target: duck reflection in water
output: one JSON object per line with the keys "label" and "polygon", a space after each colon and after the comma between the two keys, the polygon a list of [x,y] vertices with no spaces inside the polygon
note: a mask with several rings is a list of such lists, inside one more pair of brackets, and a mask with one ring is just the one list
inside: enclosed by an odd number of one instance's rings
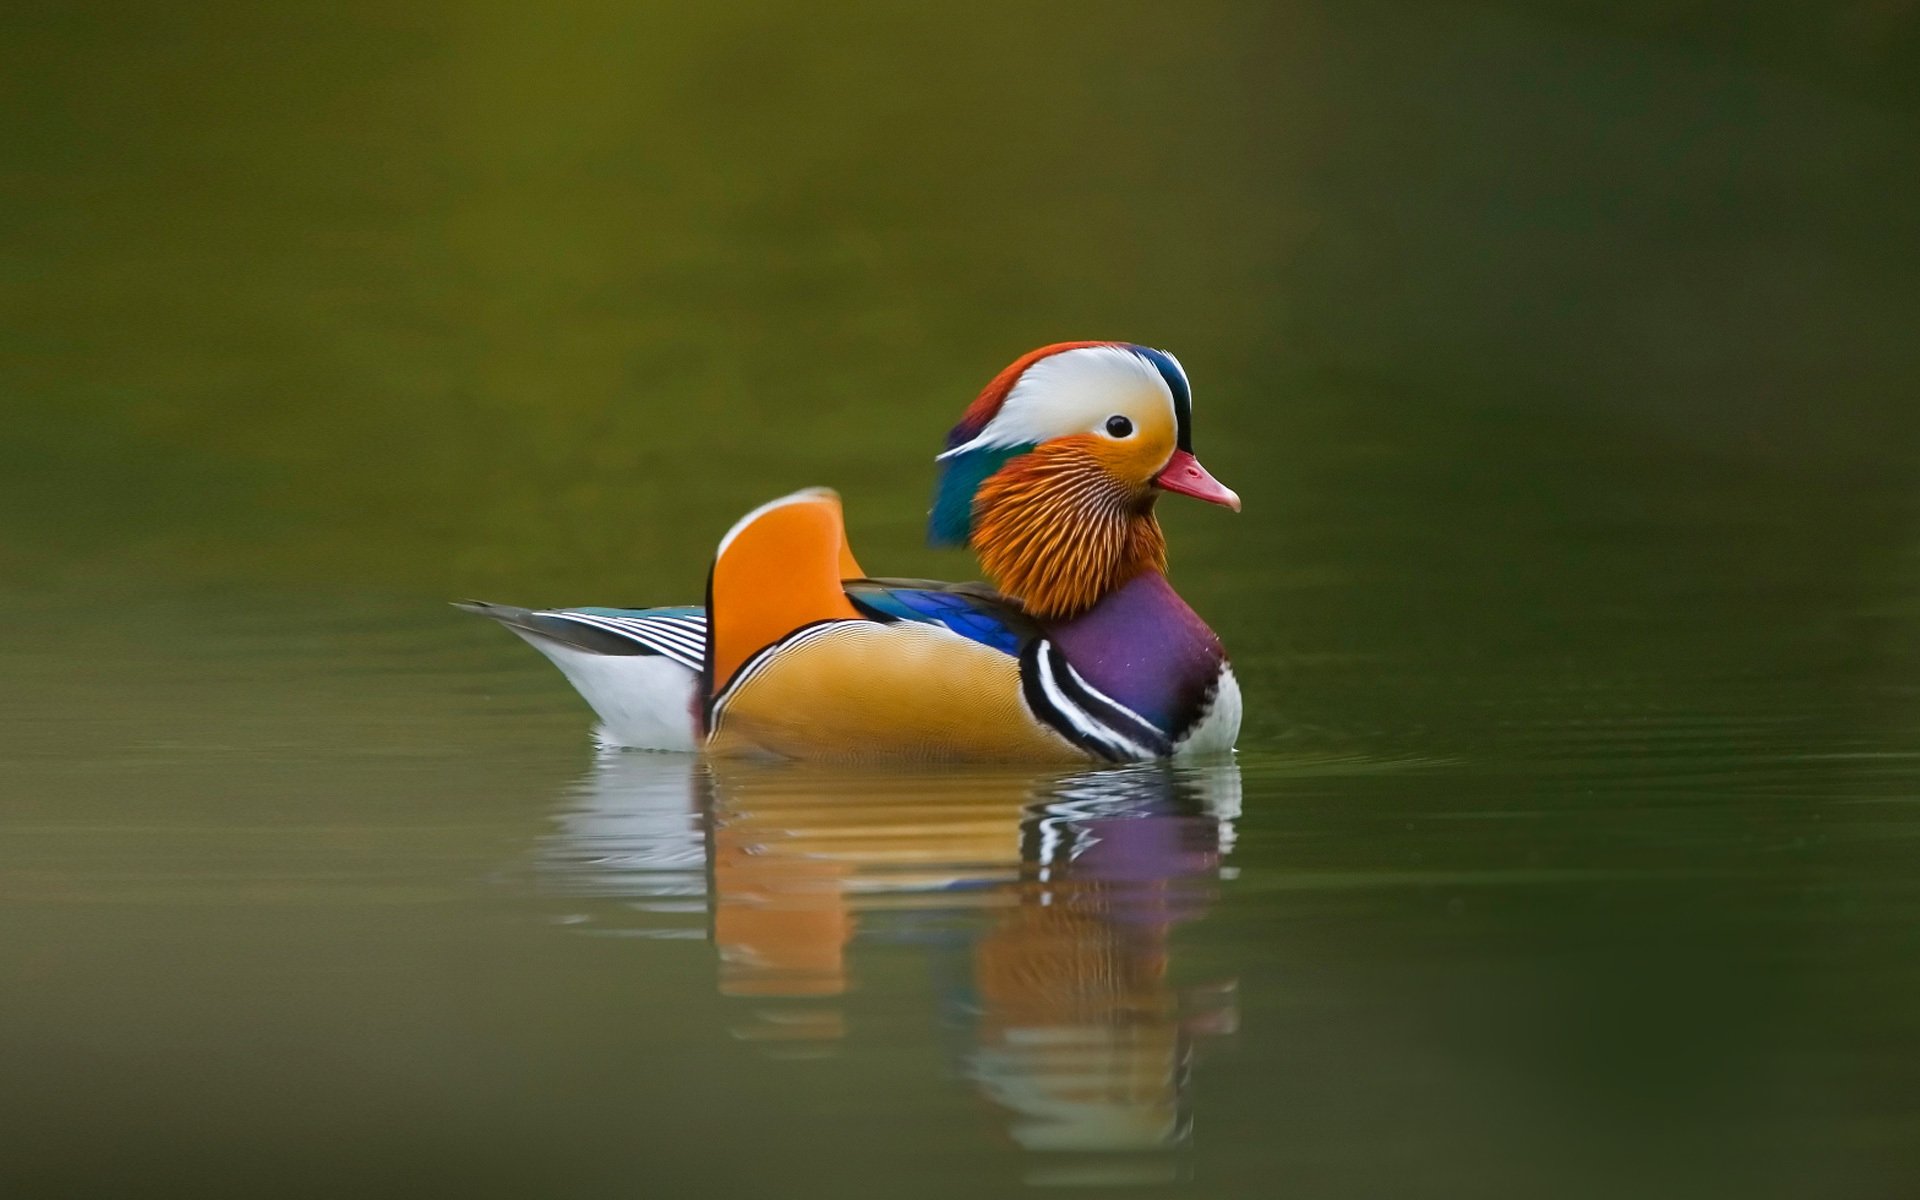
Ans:
{"label": "duck reflection in water", "polygon": [[1191,1059],[1197,1038],[1231,1031],[1236,1020],[1232,979],[1176,987],[1170,935],[1204,916],[1215,897],[1239,808],[1239,771],[1231,761],[1201,766],[1155,764],[1067,774],[966,769],[927,773],[679,758],[609,751],[574,795],[539,858],[546,883],[573,900],[568,921],[596,933],[634,937],[711,937],[718,951],[717,988],[747,1010],[733,1032],[785,1057],[830,1053],[852,1030],[839,999],[855,985],[863,946],[920,947],[935,968],[942,1017],[956,1034],[956,1071],[1008,1115],[1012,1139],[1031,1151],[1094,1153],[1177,1150],[1188,1138]]}

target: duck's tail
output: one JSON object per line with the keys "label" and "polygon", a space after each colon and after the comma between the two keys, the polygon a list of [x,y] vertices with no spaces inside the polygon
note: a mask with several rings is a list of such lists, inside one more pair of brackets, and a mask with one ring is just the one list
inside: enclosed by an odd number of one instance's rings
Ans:
{"label": "duck's tail", "polygon": [[632,610],[612,609],[537,610],[465,600],[455,606],[502,623],[555,663],[601,718],[603,739],[615,745],[631,748],[686,751],[696,749],[701,736],[696,717],[706,638],[706,615],[697,608]]}
{"label": "duck's tail", "polygon": [[611,655],[633,655],[654,652],[630,637],[611,631],[600,625],[575,619],[572,615],[559,612],[540,612],[522,607],[468,600],[453,602],[455,607],[474,614],[490,618],[532,641],[536,639],[592,654]]}

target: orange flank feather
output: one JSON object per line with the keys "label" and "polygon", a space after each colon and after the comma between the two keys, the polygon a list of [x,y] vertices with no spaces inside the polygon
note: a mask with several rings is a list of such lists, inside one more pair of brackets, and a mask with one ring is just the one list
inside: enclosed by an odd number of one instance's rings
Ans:
{"label": "orange flank feather", "polygon": [[1032,761],[1085,762],[1088,755],[1040,723],[1024,705],[1017,658],[939,627],[914,623],[885,624],[865,618],[848,599],[842,581],[863,575],[846,545],[840,502],[834,492],[814,488],[770,503],[744,518],[722,542],[712,574],[710,617],[712,669],[707,750],[719,756],[764,755],[821,759],[1023,759]]}
{"label": "orange flank feather", "polygon": [[1166,570],[1165,540],[1153,512],[1152,475],[1138,468],[1139,448],[1122,447],[1090,434],[1053,440],[1011,462],[980,485],[974,504],[972,543],[994,585],[1038,617],[1053,619],[1084,611],[1113,588],[1147,570]]}
{"label": "orange flank feather", "polygon": [[841,581],[863,575],[846,542],[839,496],[828,489],[810,489],[773,502],[742,519],[723,542],[712,572],[710,597],[711,689],[717,696],[751,656],[802,626],[822,620],[857,619],[860,615],[846,596]]}
{"label": "orange flank feather", "polygon": [[775,650],[769,670],[749,671],[715,708],[708,750],[718,756],[763,755],[829,760],[1086,762],[1089,756],[1040,723],[1023,703],[1018,659],[939,627],[910,622],[887,624],[862,619],[796,638]]}

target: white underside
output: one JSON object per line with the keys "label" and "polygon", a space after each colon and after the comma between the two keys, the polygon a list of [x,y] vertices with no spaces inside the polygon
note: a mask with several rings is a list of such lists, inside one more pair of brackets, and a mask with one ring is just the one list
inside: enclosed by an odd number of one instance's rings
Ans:
{"label": "white underside", "polygon": [[521,636],[554,663],[599,716],[602,723],[601,736],[607,744],[623,748],[682,752],[697,750],[693,715],[698,679],[697,673],[661,655],[607,655],[590,653],[535,636]]}
{"label": "white underside", "polygon": [[1224,663],[1211,703],[1195,728],[1173,748],[1173,758],[1190,758],[1222,755],[1231,752],[1237,740],[1242,721],[1243,708],[1241,691],[1230,665]]}

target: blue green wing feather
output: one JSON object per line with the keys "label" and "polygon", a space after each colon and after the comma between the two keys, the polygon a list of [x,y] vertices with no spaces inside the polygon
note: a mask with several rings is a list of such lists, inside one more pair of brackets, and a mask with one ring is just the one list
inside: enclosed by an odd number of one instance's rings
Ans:
{"label": "blue green wing feather", "polygon": [[847,582],[847,595],[864,614],[881,621],[905,621],[940,625],[959,635],[1011,655],[1017,655],[1024,644],[1039,634],[1038,624],[1014,602],[979,584],[948,584],[918,580],[868,579]]}

